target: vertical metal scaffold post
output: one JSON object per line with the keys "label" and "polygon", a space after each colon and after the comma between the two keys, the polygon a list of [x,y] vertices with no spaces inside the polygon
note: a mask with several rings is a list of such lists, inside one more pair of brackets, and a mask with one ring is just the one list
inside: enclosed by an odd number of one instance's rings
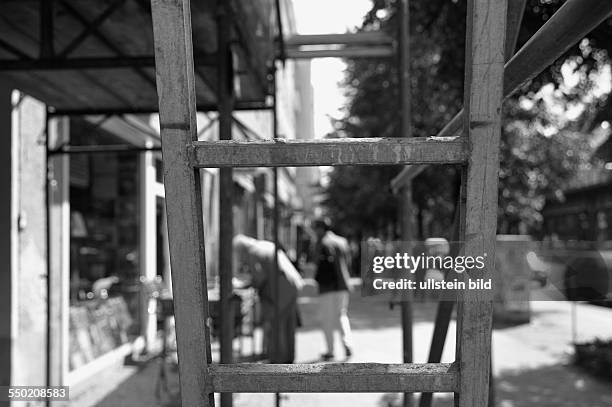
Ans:
{"label": "vertical metal scaffold post", "polygon": [[[280,339],[280,273],[278,256],[279,244],[279,197],[278,188],[279,184],[278,173],[278,168],[274,167],[273,171],[274,177],[274,239],[274,294],[275,298],[274,317],[274,338],[275,350],[278,362]],[[278,26],[278,41],[279,51],[278,56],[283,65],[285,60],[285,51],[282,14],[280,0],[275,0],[275,6],[276,18]],[[272,64],[272,73],[273,119],[273,137],[278,139],[278,120],[276,62],[275,59]],[[275,403],[276,407],[280,407],[281,401],[281,397],[280,393],[275,393]]]}
{"label": "vertical metal scaffold post", "polygon": [[[220,296],[219,305],[220,337],[220,362],[224,364],[233,363],[234,312],[232,300],[233,289],[232,284],[233,267],[232,262],[233,218],[233,171],[231,167],[219,169],[219,268]],[[230,45],[231,27],[231,19],[230,10],[226,2],[219,0],[217,4],[217,10],[218,50],[219,54],[218,67],[219,140],[232,140],[233,81],[232,57]],[[233,403],[233,397],[231,393],[221,393],[221,407],[231,407]]]}
{"label": "vertical metal scaffold post", "polygon": [[54,0],[44,0],[40,2],[40,50],[39,54],[41,58],[50,58],[55,55],[54,44]]}
{"label": "vertical metal scaffold post", "polygon": [[[273,331],[272,338],[274,360],[278,362],[280,339],[280,326],[279,321],[280,315],[279,302],[280,292],[280,274],[278,258],[279,242],[279,214],[278,171],[278,167],[273,167],[273,189],[274,199],[273,222],[274,256],[274,269],[273,288],[275,300],[274,308]],[[273,136],[275,139],[279,137],[278,130],[278,117],[276,71],[276,62],[273,62],[271,70],[271,76],[273,104],[272,118],[273,122]],[[276,393],[275,398],[275,406],[279,407],[281,398],[280,393]]]}
{"label": "vertical metal scaffold post", "polygon": [[[400,98],[401,132],[401,137],[411,137],[411,97],[410,74],[410,49],[409,0],[401,0],[400,4],[399,57]],[[413,312],[411,298],[402,297],[401,304],[401,315],[403,350],[403,363],[413,363],[413,334],[412,330],[413,320]],[[407,182],[400,191],[401,219],[401,238],[405,243],[414,239],[413,209],[412,194],[412,182]],[[412,393],[404,393],[403,406],[408,407],[412,405]]]}

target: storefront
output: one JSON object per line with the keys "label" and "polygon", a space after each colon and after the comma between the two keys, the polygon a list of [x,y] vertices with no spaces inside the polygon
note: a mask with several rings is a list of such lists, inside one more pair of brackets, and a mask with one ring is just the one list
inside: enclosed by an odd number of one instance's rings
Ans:
{"label": "storefront", "polygon": [[58,119],[51,123],[57,134],[49,158],[51,166],[50,245],[51,263],[59,265],[59,282],[62,288],[59,297],[59,337],[56,349],[62,356],[57,356],[62,384],[78,387],[94,376],[123,360],[130,354],[137,356],[154,347],[157,333],[155,301],[150,298],[150,288],[155,281],[164,283],[170,281],[160,152],[143,149],[159,146],[159,138],[144,120],[131,117],[126,119],[100,117],[94,120]]}

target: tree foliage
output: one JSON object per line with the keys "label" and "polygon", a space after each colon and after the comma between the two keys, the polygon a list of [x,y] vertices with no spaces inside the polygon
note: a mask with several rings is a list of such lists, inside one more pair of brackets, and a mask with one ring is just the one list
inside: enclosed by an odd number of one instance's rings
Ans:
{"label": "tree foliage", "polygon": [[[609,115],[607,94],[598,88],[598,75],[610,66],[609,53],[612,46],[612,19],[605,22],[506,102],[502,137],[500,183],[500,231],[507,232],[537,231],[540,225],[540,213],[546,197],[560,195],[564,181],[588,161],[593,146],[586,142],[589,132]],[[466,0],[410,1],[411,34],[410,39],[411,59],[412,135],[418,137],[434,135],[462,108]],[[395,58],[348,60],[344,84],[347,98],[343,119],[335,123],[336,137],[400,137],[398,62]],[[336,167],[330,175],[326,204],[330,214],[348,235],[381,235],[397,224],[398,201],[389,188],[390,180],[402,169],[396,166],[380,167]],[[420,211],[424,234],[448,235],[457,192],[458,172],[455,166],[431,166],[415,180],[413,187],[414,199]],[[383,30],[395,37],[398,30],[398,0],[373,0],[372,10],[365,16],[360,31]],[[562,0],[528,0],[518,40],[519,47],[527,41],[562,4]]]}

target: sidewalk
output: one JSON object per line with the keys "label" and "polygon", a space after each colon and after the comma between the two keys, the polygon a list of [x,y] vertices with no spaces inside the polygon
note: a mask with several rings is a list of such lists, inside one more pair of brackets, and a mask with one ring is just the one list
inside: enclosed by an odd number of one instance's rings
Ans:
{"label": "sidewalk", "polygon": [[[572,343],[572,304],[566,302],[532,302],[532,323],[506,329],[495,330],[493,335],[494,369],[496,376],[497,405],[503,407],[551,406],[568,407],[603,407],[612,405],[612,383],[599,380],[581,370],[570,365],[573,352]],[[612,338],[612,309],[586,304],[576,304],[577,326],[577,338],[578,342],[601,338]]]}
{"label": "sidewalk", "polygon": [[[602,407],[612,405],[612,383],[602,382],[568,365],[572,339],[571,304],[562,302],[533,302],[532,307],[532,320],[530,324],[495,329],[493,336],[494,371],[496,376],[497,405],[501,407]],[[362,298],[358,291],[352,295],[350,312],[355,344],[355,354],[350,362],[368,362],[401,363],[401,329],[399,325],[399,309],[390,310],[386,302],[378,299]],[[155,405],[154,391],[157,365],[153,364],[136,374],[100,403],[97,407],[145,406]],[[387,406],[397,395],[363,394],[283,394],[282,407],[345,406],[349,407]],[[323,350],[323,338],[316,321],[316,299],[304,298],[300,305],[304,322],[297,339],[297,363],[317,362]],[[612,337],[612,309],[583,304],[578,304],[577,309],[579,340]],[[436,304],[415,304],[414,337],[415,362],[426,362],[432,331]],[[274,406],[274,394],[235,394],[235,407]],[[443,356],[444,363],[454,361],[455,325],[452,321]],[[435,397],[434,407],[452,407],[452,394],[442,394]],[[343,359],[342,346],[337,338],[336,354],[338,361]]]}

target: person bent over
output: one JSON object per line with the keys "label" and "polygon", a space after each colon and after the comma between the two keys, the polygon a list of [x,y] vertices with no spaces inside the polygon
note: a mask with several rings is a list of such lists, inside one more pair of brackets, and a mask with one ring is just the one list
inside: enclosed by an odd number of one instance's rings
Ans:
{"label": "person bent over", "polygon": [[[297,300],[298,294],[304,284],[301,276],[282,249],[278,251],[279,282],[278,299],[274,287],[274,280],[276,270],[274,253],[275,249],[274,243],[267,241],[259,240],[243,235],[236,235],[233,241],[233,247],[237,265],[239,269],[250,274],[252,286],[257,289],[261,305],[264,333],[268,345],[276,343],[274,338],[278,338],[278,343],[274,349],[267,348],[267,353],[271,363],[293,363],[295,356],[295,335],[297,324]],[[273,331],[276,305],[279,311],[278,336]]]}

